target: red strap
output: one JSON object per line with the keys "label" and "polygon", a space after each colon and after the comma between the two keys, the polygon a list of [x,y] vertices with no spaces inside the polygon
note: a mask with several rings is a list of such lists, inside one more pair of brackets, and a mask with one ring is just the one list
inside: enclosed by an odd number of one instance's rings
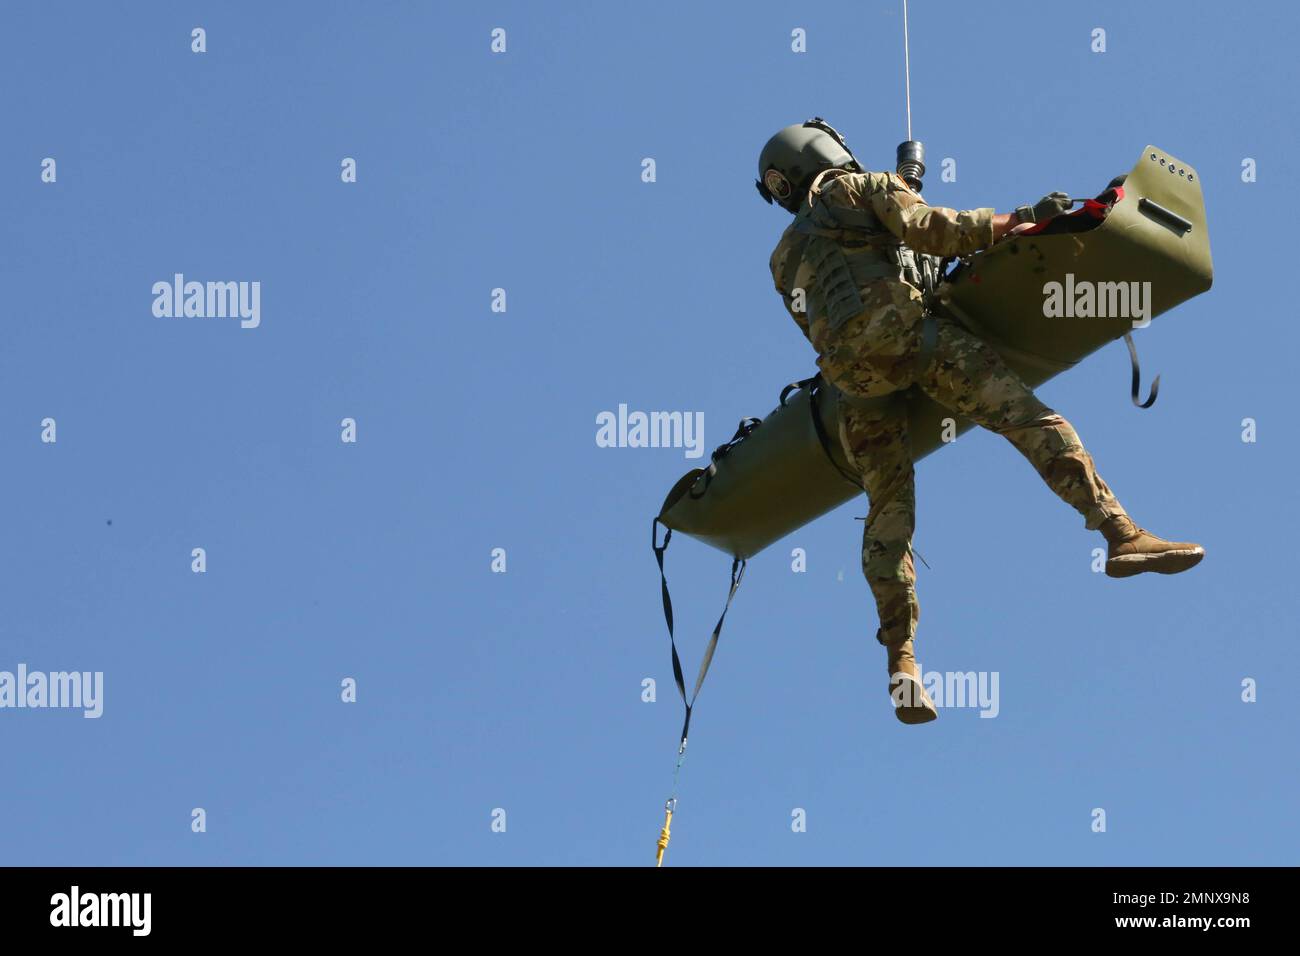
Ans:
{"label": "red strap", "polygon": [[[1104,202],[1094,199],[1086,199],[1080,209],[1062,215],[1069,216],[1077,216],[1086,215],[1096,219],[1104,219],[1113,205],[1124,197],[1123,187],[1117,186],[1106,192],[1114,191],[1115,199],[1110,202]],[[1025,236],[1036,235],[1054,220],[1049,220],[1046,222],[1037,224],[1020,234]]]}

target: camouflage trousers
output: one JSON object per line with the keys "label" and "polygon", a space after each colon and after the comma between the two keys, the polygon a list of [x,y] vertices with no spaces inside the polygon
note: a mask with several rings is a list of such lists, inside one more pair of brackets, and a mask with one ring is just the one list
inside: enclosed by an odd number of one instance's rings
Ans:
{"label": "camouflage trousers", "polygon": [[[875,282],[869,287],[867,311],[846,323],[819,360],[824,375],[840,389],[860,398],[874,398],[915,385],[931,398],[975,423],[1008,439],[1030,462],[1052,491],[1084,517],[1086,527],[1096,529],[1108,518],[1125,512],[1100,476],[1070,422],[1043,404],[990,346],[955,323],[939,317],[934,353],[923,369],[918,367],[922,321],[920,293],[901,282]],[[915,523],[914,473],[906,410],[902,400],[863,407],[846,406],[841,419],[841,438],[850,461],[859,474],[871,504],[864,531],[861,567],[878,606],[881,644],[892,645],[914,637],[919,619],[911,544]]]}

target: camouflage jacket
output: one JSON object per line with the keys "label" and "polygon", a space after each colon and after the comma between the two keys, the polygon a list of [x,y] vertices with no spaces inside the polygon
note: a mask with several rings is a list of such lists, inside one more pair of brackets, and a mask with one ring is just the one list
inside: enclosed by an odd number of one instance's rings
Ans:
{"label": "camouflage jacket", "polygon": [[826,335],[824,310],[809,309],[809,294],[815,299],[819,280],[816,255],[809,256],[808,228],[819,236],[832,239],[844,254],[853,283],[867,300],[880,297],[869,293],[871,284],[878,282],[904,283],[896,262],[901,247],[936,256],[966,255],[988,247],[993,243],[992,208],[961,211],[929,205],[895,173],[851,173],[833,169],[816,178],[796,221],[784,231],[769,261],[773,281],[792,317],[821,354]]}

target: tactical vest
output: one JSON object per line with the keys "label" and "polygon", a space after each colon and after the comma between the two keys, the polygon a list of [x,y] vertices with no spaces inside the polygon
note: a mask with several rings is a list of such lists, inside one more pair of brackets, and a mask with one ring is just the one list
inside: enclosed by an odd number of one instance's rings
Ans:
{"label": "tactical vest", "polygon": [[809,325],[823,316],[832,332],[865,309],[859,290],[865,282],[880,278],[900,279],[928,292],[926,277],[921,258],[891,233],[871,210],[829,206],[821,197],[820,186],[829,169],[818,175],[811,186],[808,199],[796,215],[793,228],[798,235],[787,255],[781,281],[783,291],[787,296],[793,292],[801,264],[809,266],[804,287]]}

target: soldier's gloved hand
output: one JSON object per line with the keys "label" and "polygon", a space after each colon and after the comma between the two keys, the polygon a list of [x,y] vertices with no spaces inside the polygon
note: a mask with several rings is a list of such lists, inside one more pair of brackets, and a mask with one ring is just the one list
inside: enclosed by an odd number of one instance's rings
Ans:
{"label": "soldier's gloved hand", "polygon": [[1021,223],[1044,223],[1069,210],[1073,204],[1070,198],[1066,193],[1055,191],[1040,199],[1033,207],[1026,205],[1016,208],[1016,214]]}

